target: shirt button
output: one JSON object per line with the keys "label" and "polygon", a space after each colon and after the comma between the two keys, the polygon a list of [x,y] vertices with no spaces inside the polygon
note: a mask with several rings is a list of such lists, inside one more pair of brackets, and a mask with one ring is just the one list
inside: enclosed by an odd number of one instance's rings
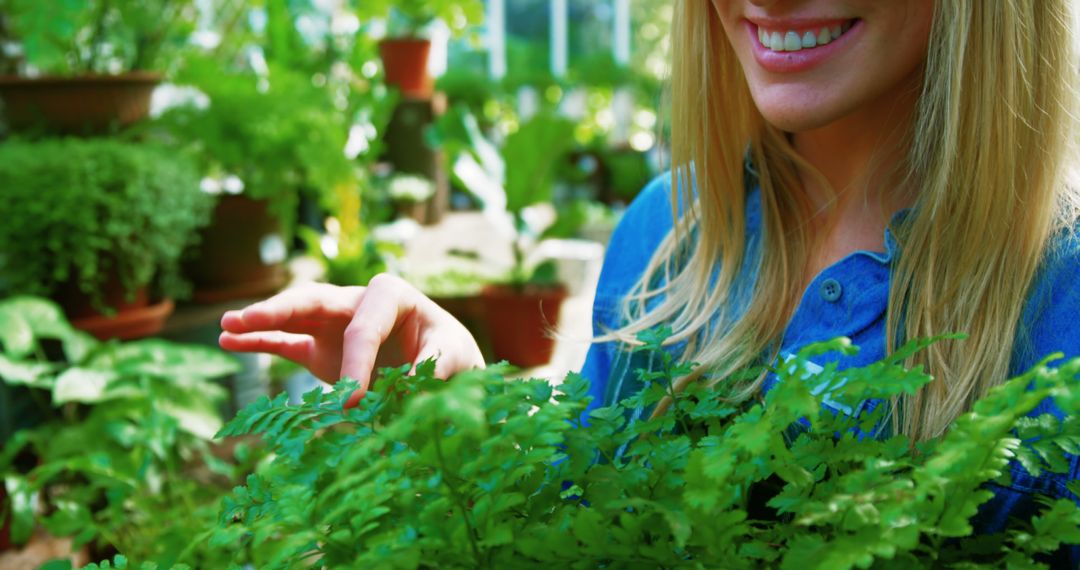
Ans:
{"label": "shirt button", "polygon": [[842,288],[839,282],[834,279],[830,278],[823,281],[820,288],[820,294],[825,301],[831,302],[835,302],[842,296]]}

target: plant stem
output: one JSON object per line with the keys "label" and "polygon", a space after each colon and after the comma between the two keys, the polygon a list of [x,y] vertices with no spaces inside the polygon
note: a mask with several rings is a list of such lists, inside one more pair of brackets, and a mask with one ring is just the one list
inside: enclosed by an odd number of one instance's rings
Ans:
{"label": "plant stem", "polygon": [[440,466],[444,473],[443,480],[451,494],[452,498],[461,511],[466,527],[471,549],[472,549],[478,567],[487,566],[483,564],[483,558],[477,542],[477,533],[475,527],[470,518],[466,503],[455,485],[451,483],[451,474],[443,453],[441,443],[442,437],[439,429],[435,428],[433,439],[436,453]]}

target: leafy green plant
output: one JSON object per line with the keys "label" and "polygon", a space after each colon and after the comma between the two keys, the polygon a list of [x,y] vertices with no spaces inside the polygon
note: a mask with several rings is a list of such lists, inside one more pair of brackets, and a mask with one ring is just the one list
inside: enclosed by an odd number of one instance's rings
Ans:
{"label": "leafy green plant", "polygon": [[[574,124],[550,111],[539,112],[508,136],[501,147],[495,147],[481,132],[474,115],[464,106],[457,106],[441,120],[430,137],[435,145],[444,147],[449,154],[457,156],[453,168],[459,179],[468,187],[471,182],[475,194],[482,196],[484,192],[479,186],[501,185],[505,194],[505,209],[512,222],[517,237],[512,242],[514,263],[506,280],[513,286],[520,289],[531,283],[548,285],[554,281],[554,267],[550,262],[531,267],[527,258],[529,243],[539,237],[530,227],[524,216],[527,207],[551,201],[553,197],[556,171],[574,145]],[[483,172],[482,177],[462,175],[466,172]]]}
{"label": "leafy green plant", "polygon": [[469,26],[481,23],[484,15],[484,4],[479,0],[353,0],[351,3],[360,19],[385,18],[389,19],[391,35],[414,37],[421,35],[426,27],[436,20],[442,20],[454,33],[459,33]]}
{"label": "leafy green plant", "polygon": [[197,14],[193,0],[141,0],[137,2],[102,0],[0,0],[0,11],[8,17],[13,36],[20,41],[26,63],[39,73],[73,75],[121,72],[167,68],[170,60],[184,45],[193,29]]}
{"label": "leafy green plant", "polygon": [[[913,342],[885,360],[861,368],[838,371],[834,363],[819,371],[811,359],[828,352],[851,354],[856,350],[844,339],[810,346],[775,367],[779,382],[763,399],[738,407],[725,403],[723,392],[697,385],[677,395],[671,382],[689,371],[662,346],[668,330],[642,334],[640,392],[614,406],[595,410],[585,418],[587,381],[571,374],[556,392],[546,380],[506,380],[500,367],[463,373],[446,383],[433,377],[433,363],[387,371],[356,409],[343,408],[356,383],[345,379],[330,392],[314,391],[298,406],[286,406],[285,397],[257,402],[224,427],[221,436],[261,433],[276,457],[226,499],[212,543],[239,554],[233,562],[265,568],[426,567],[653,567],[798,568],[1039,567],[1031,558],[1080,541],[1080,508],[1071,500],[1049,501],[1032,521],[1016,521],[1002,534],[974,537],[969,520],[991,495],[983,484],[1008,479],[1007,463],[1014,456],[1039,469],[1058,469],[1061,450],[1074,450],[1080,434],[1079,358],[1052,369],[1043,364],[993,390],[939,440],[914,447],[903,436],[869,438],[885,426],[887,404],[855,418],[822,405],[852,406],[912,392],[931,380],[920,370],[905,370],[899,363],[932,341]],[[1069,420],[1025,417],[1046,398],[1052,398]],[[653,419],[646,411],[670,397],[669,412]]]}
{"label": "leafy green plant", "polygon": [[191,104],[169,110],[149,128],[180,146],[191,149],[199,161],[204,173],[225,173],[237,176],[243,183],[243,193],[252,198],[269,201],[270,209],[290,233],[293,226],[300,193],[305,190],[324,203],[332,203],[336,186],[355,182],[354,166],[345,154],[349,124],[346,116],[335,108],[333,99],[328,91],[312,84],[310,80],[285,68],[272,68],[268,76],[223,73],[215,62],[193,58],[179,75],[178,82],[198,88],[208,96],[208,105]]}
{"label": "leafy green plant", "polygon": [[18,544],[26,541],[37,524],[55,536],[72,536],[76,547],[87,544],[169,564],[180,558],[215,566],[194,537],[213,522],[221,496],[248,470],[256,455],[242,444],[230,456],[216,457],[210,439],[222,423],[220,408],[225,391],[212,380],[238,372],[237,360],[214,349],[149,340],[126,343],[100,343],[70,326],[57,306],[40,298],[18,297],[0,301],[0,390],[28,398],[39,417],[38,425],[17,430],[0,451],[0,474],[10,500],[0,511],[11,518],[12,541]]}
{"label": "leafy green plant", "polygon": [[325,281],[341,286],[365,285],[376,275],[387,270],[389,258],[403,254],[402,249],[394,244],[378,242],[370,234],[360,215],[360,195],[354,187],[339,187],[336,208],[339,217],[332,218],[326,234],[321,234],[313,229],[304,227],[300,228],[300,235],[307,244],[309,254],[322,263],[326,272]]}
{"label": "leafy green plant", "polygon": [[9,140],[0,146],[0,185],[6,197],[0,204],[0,214],[5,221],[0,227],[0,293],[50,295],[65,286],[74,284],[103,310],[102,288],[108,281],[119,281],[128,295],[158,279],[165,294],[183,294],[184,288],[178,272],[178,259],[185,248],[195,237],[195,231],[209,220],[211,199],[200,191],[195,165],[183,156],[151,145],[127,143],[110,139]]}

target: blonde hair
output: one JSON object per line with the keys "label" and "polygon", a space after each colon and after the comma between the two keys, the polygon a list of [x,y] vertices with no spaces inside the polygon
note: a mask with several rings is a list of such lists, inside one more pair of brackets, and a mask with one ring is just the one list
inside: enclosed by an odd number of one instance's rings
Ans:
{"label": "blonde hair", "polygon": [[[983,2],[979,0],[954,0],[936,3],[922,89],[908,135],[907,187],[919,189],[914,207],[897,233],[900,255],[893,268],[886,327],[888,351],[899,341],[951,332],[967,332],[967,340],[943,341],[913,358],[936,379],[917,395],[896,403],[895,427],[916,441],[938,435],[979,396],[1008,377],[1011,351],[1027,292],[1052,234],[1076,220],[1077,192],[1063,179],[1072,153],[1075,66],[1072,13],[1068,0],[1033,2]],[[687,342],[683,359],[701,364],[692,375],[678,380],[677,390],[694,381],[709,381],[736,402],[756,395],[764,379],[733,381],[728,375],[751,364],[774,359],[782,334],[802,295],[804,269],[820,240],[805,223],[815,208],[801,188],[800,172],[820,177],[792,148],[786,134],[765,122],[751,98],[740,64],[727,40],[711,2],[676,2],[671,87],[672,214],[676,228],[662,243],[624,304],[625,326],[601,338],[633,344],[637,333],[665,323],[674,329],[669,343]],[[761,243],[748,248],[744,159],[749,155],[756,172],[761,202]],[[746,264],[757,276],[749,286],[738,278]]]}

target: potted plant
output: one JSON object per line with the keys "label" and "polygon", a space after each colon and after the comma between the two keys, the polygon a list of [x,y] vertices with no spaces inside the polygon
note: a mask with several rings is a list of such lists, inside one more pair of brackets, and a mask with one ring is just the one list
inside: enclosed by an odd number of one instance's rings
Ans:
{"label": "potted plant", "polygon": [[322,234],[312,228],[300,227],[301,236],[307,244],[309,254],[320,261],[325,271],[323,278],[330,283],[343,286],[366,285],[374,276],[387,270],[389,258],[402,254],[401,248],[393,243],[380,242],[374,239],[361,218],[361,206],[360,193],[356,187],[343,185],[337,188],[336,216],[328,219],[326,223],[326,233]]}
{"label": "potted plant", "polygon": [[412,219],[422,224],[429,223],[428,208],[428,202],[436,193],[435,183],[421,176],[406,174],[397,174],[389,178],[386,182],[387,194],[394,205],[398,216]]}
{"label": "potted plant", "polygon": [[573,145],[573,124],[547,111],[535,116],[508,137],[501,152],[505,170],[506,211],[512,221],[514,236],[512,240],[513,264],[505,281],[487,286],[482,290],[488,331],[491,335],[495,357],[526,368],[546,364],[552,356],[554,341],[548,331],[557,324],[560,309],[568,289],[558,281],[553,261],[538,263],[528,258],[529,248],[538,236],[525,219],[524,212],[529,206],[552,201],[555,170]]}
{"label": "potted plant", "polygon": [[14,130],[43,127],[47,130],[68,133],[99,133],[115,126],[127,126],[144,118],[148,114],[150,97],[162,77],[161,73],[172,50],[186,41],[195,20],[195,8],[192,0],[150,0],[137,2],[40,0],[0,0],[0,12],[5,14],[10,35],[17,40],[22,52],[20,74],[0,77],[0,97],[3,101],[8,127]]}
{"label": "potted plant", "polygon": [[196,230],[207,222],[211,203],[200,190],[195,164],[180,155],[152,145],[129,143],[111,139],[9,140],[0,146],[0,185],[6,197],[0,204],[0,269],[0,294],[37,294],[56,298],[75,325],[102,337],[132,338],[158,331],[173,307],[167,297],[184,291],[178,268],[181,253],[194,240]]}
{"label": "potted plant", "polygon": [[283,287],[288,277],[284,264],[292,241],[300,192],[310,192],[316,200],[331,204],[335,187],[355,181],[354,166],[345,153],[349,126],[344,115],[336,110],[329,92],[313,85],[305,76],[273,66],[264,77],[251,73],[223,73],[215,62],[194,59],[178,76],[178,82],[197,88],[206,96],[202,103],[195,102],[168,110],[147,128],[157,136],[189,150],[197,157],[204,177],[203,189],[216,196],[217,202],[212,224],[204,231],[198,248],[190,254],[185,270],[194,283],[196,301],[211,302],[267,295]]}
{"label": "potted plant", "polygon": [[357,3],[358,14],[362,19],[387,18],[389,32],[387,37],[380,42],[379,50],[387,83],[398,88],[406,98],[429,99],[433,93],[434,83],[427,70],[431,44],[430,39],[423,37],[426,28],[434,21],[441,20],[455,33],[462,32],[467,26],[481,22],[485,11],[481,0],[367,0]]}
{"label": "potted plant", "polygon": [[[71,537],[73,548],[89,547],[95,558],[120,551],[168,564],[182,554],[198,567],[222,567],[227,563],[206,558],[207,548],[192,547],[185,539],[216,519],[220,498],[242,479],[254,464],[215,449],[210,439],[223,423],[221,408],[226,393],[217,381],[240,371],[239,361],[219,350],[152,339],[125,343],[99,343],[69,325],[58,306],[40,297],[15,297],[0,301],[0,391],[20,389],[28,392],[39,422],[32,426],[21,426],[12,436],[0,440],[0,486],[11,500],[0,500],[0,514],[7,520],[10,544],[26,544],[37,527],[54,537]],[[253,460],[261,455],[244,452]]]}

